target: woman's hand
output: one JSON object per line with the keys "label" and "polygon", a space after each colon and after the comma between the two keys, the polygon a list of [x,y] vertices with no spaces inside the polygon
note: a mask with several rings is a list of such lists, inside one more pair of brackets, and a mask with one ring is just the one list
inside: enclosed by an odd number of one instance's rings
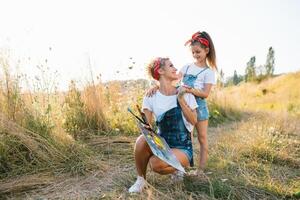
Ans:
{"label": "woman's hand", "polygon": [[146,96],[149,97],[153,96],[157,91],[159,88],[159,86],[155,86],[151,88],[146,92]]}
{"label": "woman's hand", "polygon": [[151,129],[152,131],[152,129],[150,125],[142,124],[142,126],[146,129],[150,131]]}

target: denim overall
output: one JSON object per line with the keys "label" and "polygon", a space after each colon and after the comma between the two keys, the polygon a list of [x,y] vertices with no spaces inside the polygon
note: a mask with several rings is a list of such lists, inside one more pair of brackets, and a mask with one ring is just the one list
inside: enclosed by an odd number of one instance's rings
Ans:
{"label": "denim overall", "polygon": [[182,115],[182,110],[178,102],[177,103],[177,107],[175,107],[165,112],[161,120],[156,122],[158,127],[158,131],[160,135],[160,136],[164,138],[168,144],[170,148],[174,148],[179,149],[184,152],[187,156],[189,160],[190,164],[190,166],[194,166],[193,159],[193,151],[191,138],[191,134],[187,129],[184,123]]}
{"label": "denim overall", "polygon": [[[209,113],[206,100],[203,98],[195,96],[196,101],[198,105],[197,112],[197,119],[198,121],[207,120],[209,117]],[[184,84],[193,88],[194,88],[194,84],[199,74],[200,74],[209,68],[207,67],[205,68],[197,74],[196,75],[188,74],[187,73],[190,66],[188,66],[182,80]]]}

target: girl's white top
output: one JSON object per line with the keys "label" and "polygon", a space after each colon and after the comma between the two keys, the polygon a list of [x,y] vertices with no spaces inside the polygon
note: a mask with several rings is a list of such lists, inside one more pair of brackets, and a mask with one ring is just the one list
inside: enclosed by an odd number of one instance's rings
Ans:
{"label": "girl's white top", "polygon": [[[215,85],[216,83],[216,78],[215,71],[210,68],[207,69],[198,75],[197,79],[195,80],[194,87],[197,89],[203,90],[205,84],[211,84]],[[199,67],[197,66],[193,63],[183,66],[180,70],[180,72],[184,75],[186,72],[188,65],[189,67],[187,73],[188,74],[196,75],[206,67]]]}

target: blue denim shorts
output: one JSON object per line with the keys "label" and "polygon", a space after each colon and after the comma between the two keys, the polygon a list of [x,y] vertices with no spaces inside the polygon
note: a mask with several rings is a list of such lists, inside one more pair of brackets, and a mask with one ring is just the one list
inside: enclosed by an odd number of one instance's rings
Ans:
{"label": "blue denim shorts", "polygon": [[193,162],[193,149],[189,147],[181,149],[178,149],[185,153],[188,159],[191,166],[194,164],[192,164]]}
{"label": "blue denim shorts", "polygon": [[[185,153],[188,159],[191,166],[193,166],[193,151],[192,144],[191,140],[187,138],[187,133],[183,132],[178,135],[172,134],[172,136],[171,136],[168,134],[163,134],[162,137],[164,137],[170,148],[173,148],[181,150],[184,154]],[[189,132],[188,134],[190,134]]]}
{"label": "blue denim shorts", "polygon": [[197,121],[199,121],[208,120],[209,118],[209,112],[206,100],[198,97],[196,99],[198,105],[197,110]]}

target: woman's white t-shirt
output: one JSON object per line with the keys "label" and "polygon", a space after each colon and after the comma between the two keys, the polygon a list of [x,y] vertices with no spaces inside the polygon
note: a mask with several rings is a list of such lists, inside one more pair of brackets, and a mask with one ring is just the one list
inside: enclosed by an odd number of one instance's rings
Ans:
{"label": "woman's white t-shirt", "polygon": [[[175,107],[177,107],[177,95],[173,95],[169,96],[164,95],[160,92],[158,90],[153,96],[149,97],[145,96],[143,100],[142,109],[142,110],[147,109],[152,112],[154,113],[155,119],[159,121],[163,114],[169,110]],[[184,98],[188,106],[193,110],[197,108],[198,106],[194,96],[188,93],[186,93],[185,95],[184,93]],[[188,122],[182,113],[183,120],[186,127],[189,131],[192,131],[193,127],[193,125]]]}
{"label": "woman's white t-shirt", "polygon": [[[194,88],[202,90],[204,89],[204,85],[207,84],[211,84],[215,85],[216,84],[215,71],[210,68],[206,69],[205,71],[201,72],[201,71],[205,69],[205,67],[199,67],[197,66],[193,63],[183,66],[180,70],[180,71],[182,74],[183,75],[187,72],[187,74],[196,75],[200,72],[202,73],[200,73],[197,77],[194,84]],[[187,71],[187,67],[189,66],[188,71]]]}

